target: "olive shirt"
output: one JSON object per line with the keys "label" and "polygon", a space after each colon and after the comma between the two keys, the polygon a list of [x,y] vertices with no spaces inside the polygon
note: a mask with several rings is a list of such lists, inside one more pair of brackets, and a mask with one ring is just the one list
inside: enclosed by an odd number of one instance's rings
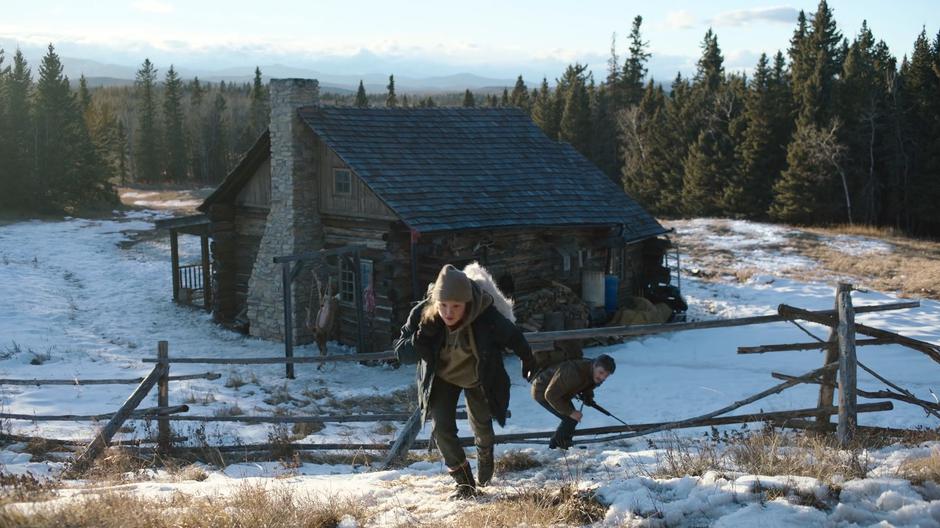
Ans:
{"label": "olive shirt", "polygon": [[537,376],[532,385],[532,395],[538,401],[545,401],[563,416],[570,416],[575,410],[570,399],[579,394],[586,399],[593,399],[593,390],[596,386],[593,377],[593,362],[590,358],[566,361],[542,370]]}
{"label": "olive shirt", "polygon": [[436,375],[448,382],[462,388],[472,388],[479,385],[478,373],[479,355],[473,333],[470,328],[471,323],[487,308],[493,304],[493,298],[487,293],[474,289],[474,300],[470,305],[472,312],[463,317],[463,323],[455,330],[445,329],[446,337],[444,345],[441,350],[436,369]]}

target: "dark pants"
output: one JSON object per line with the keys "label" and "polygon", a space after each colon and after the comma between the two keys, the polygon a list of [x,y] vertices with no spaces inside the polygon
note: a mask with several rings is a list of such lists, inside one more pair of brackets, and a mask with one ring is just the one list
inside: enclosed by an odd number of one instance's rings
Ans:
{"label": "dark pants", "polygon": [[494,433],[492,423],[492,417],[484,391],[481,386],[465,389],[437,377],[434,380],[429,402],[429,414],[433,421],[432,434],[447,467],[451,469],[459,467],[466,459],[465,452],[459,444],[456,420],[456,409],[460,394],[464,392],[469,421],[474,435],[475,445],[479,447],[491,447],[494,443]]}
{"label": "dark pants", "polygon": [[556,410],[543,398],[535,397],[536,401],[544,408],[561,420],[552,439],[554,443],[563,445],[567,442],[570,442],[572,436],[578,424],[578,422],[569,416],[564,416]]}

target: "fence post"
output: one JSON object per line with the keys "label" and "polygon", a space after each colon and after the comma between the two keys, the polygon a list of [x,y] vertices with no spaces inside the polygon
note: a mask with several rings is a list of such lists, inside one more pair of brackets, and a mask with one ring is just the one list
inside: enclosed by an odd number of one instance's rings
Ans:
{"label": "fence post", "polygon": [[837,430],[837,435],[840,443],[844,448],[853,440],[857,425],[857,364],[855,344],[855,315],[851,297],[852,285],[840,282],[838,292],[838,315],[839,319],[837,329],[839,349],[839,420]]}
{"label": "fence post", "polygon": [[[835,386],[836,372],[826,372],[821,377],[821,381],[823,382],[820,386],[817,406],[821,409],[832,406],[835,394]],[[827,340],[828,345],[824,350],[824,359],[823,366],[828,365],[839,360],[838,336],[836,327],[831,327],[829,333]],[[825,430],[825,428],[830,422],[830,415],[825,413],[821,413],[814,418],[820,430]],[[838,285],[835,291],[834,308],[838,313],[840,288]]]}
{"label": "fence post", "polygon": [[[291,284],[292,280],[291,273],[291,266],[290,262],[281,262],[282,276],[283,305],[284,315],[284,332],[285,354],[288,359],[293,358],[293,314]],[[286,377],[289,379],[295,379],[293,362],[286,362]]]}
{"label": "fence post", "polygon": [[[168,341],[159,341],[157,354],[158,366],[162,366],[162,373],[158,379],[158,407],[164,408],[169,406],[168,392],[169,382]],[[160,453],[165,454],[170,451],[171,434],[170,425],[165,413],[161,412],[158,418],[158,449]]]}

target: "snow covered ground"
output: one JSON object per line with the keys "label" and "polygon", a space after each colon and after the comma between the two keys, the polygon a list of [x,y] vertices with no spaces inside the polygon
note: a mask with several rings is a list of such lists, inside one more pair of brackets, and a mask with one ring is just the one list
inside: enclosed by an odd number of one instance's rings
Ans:
{"label": "snow covered ground", "polygon": [[[242,336],[214,326],[207,314],[171,303],[168,236],[152,234],[154,220],[169,215],[176,204],[160,203],[161,208],[117,214],[110,220],[27,221],[0,226],[0,378],[132,378],[145,375],[151,367],[140,359],[155,356],[157,340],[169,340],[171,356],[228,357],[280,356],[283,346]],[[595,491],[609,509],[600,525],[789,526],[940,526],[940,492],[897,478],[897,468],[907,456],[925,456],[940,446],[892,447],[866,453],[873,466],[868,478],[842,482],[839,503],[823,509],[796,504],[784,497],[765,502],[754,487],[778,484],[824,495],[825,483],[806,479],[709,472],[700,477],[657,479],[649,477],[664,455],[662,446],[638,439],[608,444],[593,444],[561,454],[537,444],[497,446],[497,455],[522,449],[543,463],[540,467],[499,477],[485,493],[490,499],[526,486],[547,487],[569,484]],[[790,323],[657,335],[588,351],[588,355],[611,353],[619,369],[597,393],[598,402],[627,422],[658,422],[701,415],[780,382],[770,377],[771,370],[799,375],[822,366],[821,352],[795,352],[739,356],[737,346],[807,341],[811,339]],[[376,526],[445,522],[467,507],[442,500],[452,484],[436,458],[394,471],[375,471],[363,466],[308,464],[290,468],[278,463],[245,463],[209,469],[207,480],[176,482],[154,471],[154,480],[121,485],[119,490],[166,498],[177,492],[206,495],[229,494],[249,483],[288,487],[299,494],[356,497],[380,513],[371,522]],[[173,364],[173,375],[215,370],[223,375],[218,381],[196,380],[171,384],[170,404],[188,403],[193,414],[225,413],[236,405],[245,414],[320,414],[344,412],[343,399],[386,395],[412,386],[413,369],[340,364],[322,371],[299,364],[295,381],[283,379],[283,365],[234,367]],[[707,239],[713,250],[731,252],[750,268],[760,268],[745,281],[704,281],[683,277],[683,291],[690,305],[690,320],[772,314],[781,303],[812,309],[831,309],[835,280],[820,269],[818,282],[798,282],[781,277],[780,270],[790,266],[813,267],[813,262],[777,249],[783,227],[741,222],[698,220],[671,224],[680,232]],[[132,385],[75,386],[1,386],[0,402],[3,412],[31,414],[92,414],[112,412],[129,396]],[[918,352],[896,346],[860,347],[859,360],[924,399],[931,399],[940,367]],[[940,302],[924,301],[919,309],[859,315],[858,321],[940,344]],[[500,433],[553,429],[556,421],[531,400],[516,358],[507,358],[507,369],[513,378],[512,417]],[[395,437],[394,428],[365,424],[330,424],[303,442],[386,442]],[[7,421],[2,427],[13,433],[88,440],[96,427],[91,423]],[[63,463],[35,460],[15,443],[0,450],[0,470],[9,473],[57,474]],[[205,428],[210,443],[264,443],[273,429],[267,425],[217,424]],[[745,407],[738,412],[784,410],[815,406],[817,388],[805,384]],[[860,415],[861,424],[896,427],[937,426],[920,408],[898,404],[893,411]],[[834,236],[828,243],[860,258],[875,258],[891,250],[891,245],[863,237]],[[855,292],[855,305],[897,301],[889,292]],[[56,501],[85,494],[82,481],[67,481]],[[615,425],[608,417],[586,409],[583,427]],[[198,241],[182,237],[181,259],[197,259]],[[144,438],[153,433],[140,421],[135,429],[116,439]],[[860,370],[859,387],[875,391],[885,387]],[[194,424],[174,422],[176,434],[195,438]],[[697,255],[682,255],[683,269],[695,270]],[[702,436],[703,429],[680,432],[685,440]],[[316,355],[316,350],[303,346],[298,355]],[[825,339],[826,328],[806,326]],[[155,393],[143,405],[156,405]]]}

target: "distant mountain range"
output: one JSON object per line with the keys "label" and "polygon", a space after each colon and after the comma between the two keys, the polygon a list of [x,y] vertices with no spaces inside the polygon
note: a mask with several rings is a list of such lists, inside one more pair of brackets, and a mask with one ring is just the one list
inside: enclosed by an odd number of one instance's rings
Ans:
{"label": "distant mountain range", "polygon": [[[319,80],[322,90],[334,93],[355,93],[361,79],[368,93],[385,92],[388,81],[388,75],[378,73],[359,75],[330,74],[311,69],[272,64],[259,66],[265,80],[272,78],[310,78]],[[426,77],[395,76],[396,91],[400,93],[432,93],[461,91],[468,89],[489,92],[501,91],[503,87],[512,88],[516,80],[485,77],[468,73]],[[127,85],[134,83],[137,68],[71,57],[62,57],[64,72],[75,83],[83,73],[90,87]],[[230,68],[217,70],[206,70],[178,68],[177,72],[182,78],[188,80],[198,76],[201,81],[242,83],[253,82],[254,68]],[[161,69],[158,74],[161,78],[165,72]]]}

